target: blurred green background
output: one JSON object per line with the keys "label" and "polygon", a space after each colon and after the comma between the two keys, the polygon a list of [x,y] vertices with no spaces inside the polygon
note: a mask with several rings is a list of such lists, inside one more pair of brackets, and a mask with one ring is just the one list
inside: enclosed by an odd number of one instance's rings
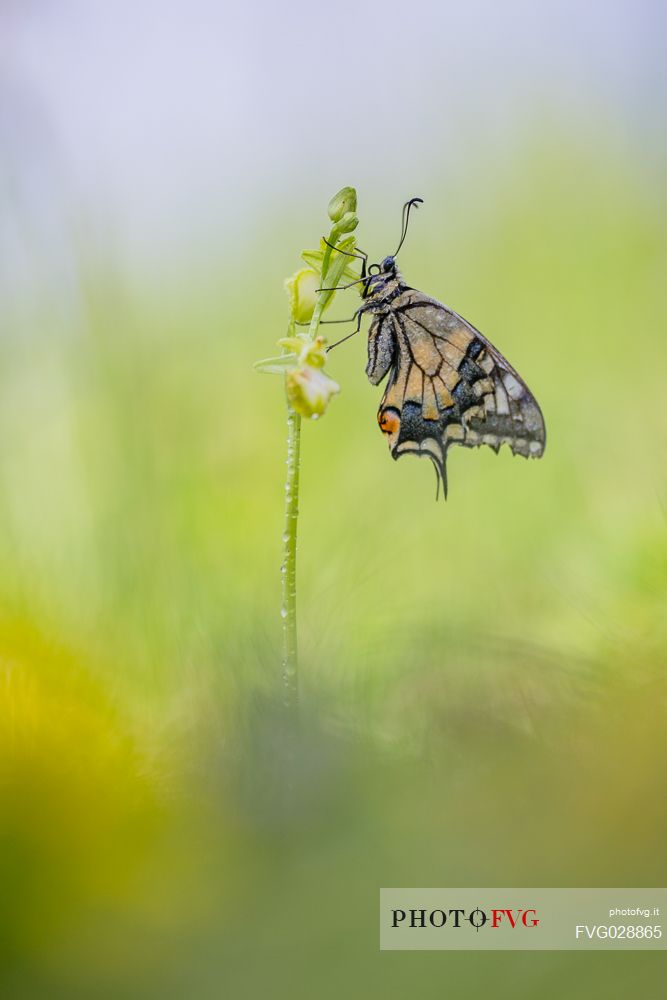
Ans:
{"label": "blurred green background", "polygon": [[[400,178],[357,181],[354,152],[347,153],[299,198],[299,183],[263,192],[272,209],[190,260],[185,252],[157,282],[79,214],[69,216],[67,244],[77,309],[62,308],[62,288],[40,280],[41,295],[7,282],[0,345],[0,990],[8,997],[440,997],[444,994],[557,997],[655,995],[665,975],[662,954],[378,953],[378,906],[380,886],[656,886],[665,884],[667,503],[664,322],[667,208],[656,153],[580,109],[555,121],[537,116],[508,139],[501,163],[445,168],[455,151]],[[326,229],[326,202],[337,186],[359,187],[359,242],[377,260],[395,246],[402,199],[424,195],[400,261],[407,280],[467,316],[509,357],[541,402],[548,428],[548,450],[540,463],[481,451],[451,450],[449,502],[435,504],[431,464],[408,458],[392,463],[374,419],[380,392],[366,382],[363,334],[331,355],[330,372],[343,387],[324,420],[304,426],[299,560],[302,726],[294,740],[281,709],[279,583],[286,427],[281,380],[253,374],[252,361],[273,352],[288,317],[282,281]],[[14,219],[22,219],[9,173],[0,200]],[[335,314],[351,315],[356,293],[338,296]]]}

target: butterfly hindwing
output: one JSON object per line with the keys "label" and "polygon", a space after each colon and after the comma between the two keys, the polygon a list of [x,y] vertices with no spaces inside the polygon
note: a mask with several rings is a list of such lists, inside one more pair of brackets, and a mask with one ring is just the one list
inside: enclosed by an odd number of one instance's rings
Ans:
{"label": "butterfly hindwing", "polygon": [[479,331],[457,314],[440,303],[412,289],[405,289],[391,304],[390,310],[375,317],[369,332],[369,361],[367,373],[371,383],[378,384],[389,371],[389,379],[378,413],[379,426],[387,436],[392,456],[396,459],[407,452],[431,457],[446,490],[445,462],[448,447],[453,444],[475,447],[485,444],[497,451],[502,444],[508,444],[514,453],[529,457],[540,457],[545,447],[544,421],[538,404],[519,375]]}

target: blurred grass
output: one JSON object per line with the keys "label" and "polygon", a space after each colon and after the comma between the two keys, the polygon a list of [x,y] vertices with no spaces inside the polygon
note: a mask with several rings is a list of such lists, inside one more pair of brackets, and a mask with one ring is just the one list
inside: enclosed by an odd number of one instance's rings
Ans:
{"label": "blurred grass", "polygon": [[[478,955],[378,955],[377,894],[380,885],[664,885],[666,478],[667,417],[664,409],[665,206],[636,163],[611,152],[582,153],[563,142],[528,146],[490,190],[444,185],[416,219],[401,261],[407,280],[447,302],[482,329],[523,374],[543,405],[550,439],[542,463],[461,450],[450,454],[450,500],[436,505],[429,463],[390,460],[374,419],[379,393],[365,382],[363,336],[334,352],[330,369],[344,389],[324,421],[304,429],[299,583],[304,730],[295,762],[286,753],[279,699],[279,567],[285,430],[280,382],[250,371],[284,331],[282,276],[296,266],[298,246],[227,261],[218,280],[189,273],[157,296],[82,246],[79,294],[69,323],[49,310],[28,329],[5,319],[0,360],[0,717],[4,986],[6,996],[405,996],[441,996],[443,982],[500,995],[623,996],[654,985],[660,956]],[[381,256],[374,233],[362,232],[361,244]],[[354,298],[336,305],[339,316],[353,312]]]}

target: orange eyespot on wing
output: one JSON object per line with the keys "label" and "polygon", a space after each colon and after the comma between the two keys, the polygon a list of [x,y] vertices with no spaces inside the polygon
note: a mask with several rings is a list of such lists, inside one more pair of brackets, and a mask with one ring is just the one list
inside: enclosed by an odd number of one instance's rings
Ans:
{"label": "orange eyespot on wing", "polygon": [[390,435],[397,433],[400,427],[400,416],[397,410],[390,408],[382,409],[378,412],[378,423],[383,433]]}

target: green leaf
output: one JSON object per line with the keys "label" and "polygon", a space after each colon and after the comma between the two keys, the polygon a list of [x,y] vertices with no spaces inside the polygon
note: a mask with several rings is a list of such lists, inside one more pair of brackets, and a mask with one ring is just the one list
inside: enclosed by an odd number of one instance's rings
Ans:
{"label": "green leaf", "polygon": [[[354,281],[358,279],[359,275],[353,271],[350,279],[346,278],[346,273],[350,268],[350,258],[343,253],[332,251],[329,266],[325,278],[327,288],[334,288],[341,283],[347,283],[348,280]],[[354,237],[351,237],[346,240],[336,245],[336,249],[351,252],[355,245]],[[323,310],[328,305],[335,293],[332,290],[322,294]]]}
{"label": "green leaf", "polygon": [[289,353],[275,357],[263,359],[254,363],[253,367],[258,373],[267,374],[275,374],[282,375],[290,368],[295,366],[297,362],[297,355],[293,353]]}

